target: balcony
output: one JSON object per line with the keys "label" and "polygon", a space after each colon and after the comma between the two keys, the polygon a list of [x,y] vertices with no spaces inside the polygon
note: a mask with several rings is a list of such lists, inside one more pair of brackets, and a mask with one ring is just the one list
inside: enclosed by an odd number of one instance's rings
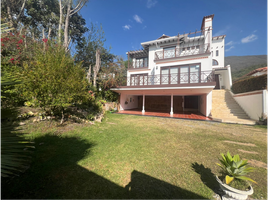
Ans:
{"label": "balcony", "polygon": [[210,51],[210,45],[208,44],[199,45],[186,47],[182,47],[170,49],[165,49],[158,51],[155,52],[155,61],[160,60],[172,58],[177,58],[185,56],[197,55],[200,54],[209,53]]}
{"label": "balcony", "polygon": [[121,86],[126,87],[152,87],[157,86],[164,87],[168,87],[172,86],[177,87],[205,85],[215,85],[215,80],[214,71],[208,71],[195,72],[187,73],[176,73],[164,75],[165,74],[151,75],[143,74],[139,75],[135,75],[130,77],[126,77],[126,83],[125,81],[123,86],[122,84]]}
{"label": "balcony", "polygon": [[142,58],[144,59],[137,59],[134,61],[128,63],[128,69],[148,69],[148,59],[146,58]]}

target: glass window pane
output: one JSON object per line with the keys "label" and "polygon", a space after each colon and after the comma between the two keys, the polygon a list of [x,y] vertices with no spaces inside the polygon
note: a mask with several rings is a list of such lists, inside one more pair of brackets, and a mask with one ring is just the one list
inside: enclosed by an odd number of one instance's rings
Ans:
{"label": "glass window pane", "polygon": [[188,66],[181,66],[180,69],[180,83],[184,84],[182,83],[188,83]]}
{"label": "glass window pane", "polygon": [[161,84],[168,84],[169,82],[169,69],[162,69],[161,72]]}

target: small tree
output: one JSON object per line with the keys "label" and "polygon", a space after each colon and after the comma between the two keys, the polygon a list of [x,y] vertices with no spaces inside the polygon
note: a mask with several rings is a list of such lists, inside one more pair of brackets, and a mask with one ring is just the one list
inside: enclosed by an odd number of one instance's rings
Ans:
{"label": "small tree", "polygon": [[24,79],[23,95],[30,101],[33,97],[37,106],[41,107],[47,112],[52,114],[61,113],[62,117],[61,124],[63,121],[65,109],[73,104],[80,104],[86,101],[91,101],[94,97],[88,93],[88,82],[85,77],[85,71],[81,68],[81,64],[75,64],[71,56],[65,52],[65,49],[60,45],[49,43],[45,39],[46,45],[46,50],[44,51],[40,48],[36,50],[37,54],[33,61],[24,65],[23,75]]}

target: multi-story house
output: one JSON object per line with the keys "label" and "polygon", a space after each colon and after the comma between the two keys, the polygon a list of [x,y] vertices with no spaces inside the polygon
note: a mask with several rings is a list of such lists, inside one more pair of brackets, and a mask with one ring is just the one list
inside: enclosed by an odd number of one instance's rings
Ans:
{"label": "multi-story house", "polygon": [[143,50],[131,51],[127,52],[128,62],[127,80],[126,85],[115,88],[112,90],[120,94],[120,110],[136,109],[143,112],[150,111],[159,111],[168,112],[171,116],[175,113],[180,113],[184,111],[197,112],[205,116],[211,116],[212,104],[212,90],[219,89],[230,89],[232,83],[230,66],[224,66],[225,35],[216,36],[212,37],[212,24],[214,15],[210,15],[203,18],[200,31],[181,34],[174,36],[168,36],[164,34],[156,40],[141,43]]}

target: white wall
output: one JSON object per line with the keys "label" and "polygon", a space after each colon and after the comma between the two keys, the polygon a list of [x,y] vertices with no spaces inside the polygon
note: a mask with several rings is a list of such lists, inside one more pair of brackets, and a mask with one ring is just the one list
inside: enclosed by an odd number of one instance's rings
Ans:
{"label": "white wall", "polygon": [[[120,110],[131,109],[138,108],[138,96],[131,95],[121,94],[120,97]],[[125,103],[128,99],[128,104],[125,104]],[[132,98],[132,102],[130,102],[130,98]]]}
{"label": "white wall", "polygon": [[[224,46],[225,41],[224,37],[223,39],[213,40],[212,39],[211,52],[213,52],[213,54],[212,59],[213,59],[217,60],[219,65],[217,66],[211,66],[214,68],[222,67],[226,66],[224,64],[225,48],[225,44]],[[218,56],[216,56],[216,50],[220,51],[219,52]]]}
{"label": "white wall", "polygon": [[207,117],[211,115],[212,105],[212,91],[206,95],[206,115]]}
{"label": "white wall", "polygon": [[206,116],[206,96],[208,95],[204,94],[202,95],[200,95],[199,98],[199,112]]}
{"label": "white wall", "polygon": [[221,70],[217,70],[216,69],[215,74],[219,74],[220,76],[220,86],[221,90],[223,88],[230,90],[232,85],[231,69],[229,65],[225,68],[227,69]]}
{"label": "white wall", "polygon": [[267,116],[267,90],[258,90],[260,91],[256,91],[244,93],[235,94],[231,93],[236,102],[239,104],[248,115],[251,119],[258,120],[262,115],[262,113],[265,113]]}

